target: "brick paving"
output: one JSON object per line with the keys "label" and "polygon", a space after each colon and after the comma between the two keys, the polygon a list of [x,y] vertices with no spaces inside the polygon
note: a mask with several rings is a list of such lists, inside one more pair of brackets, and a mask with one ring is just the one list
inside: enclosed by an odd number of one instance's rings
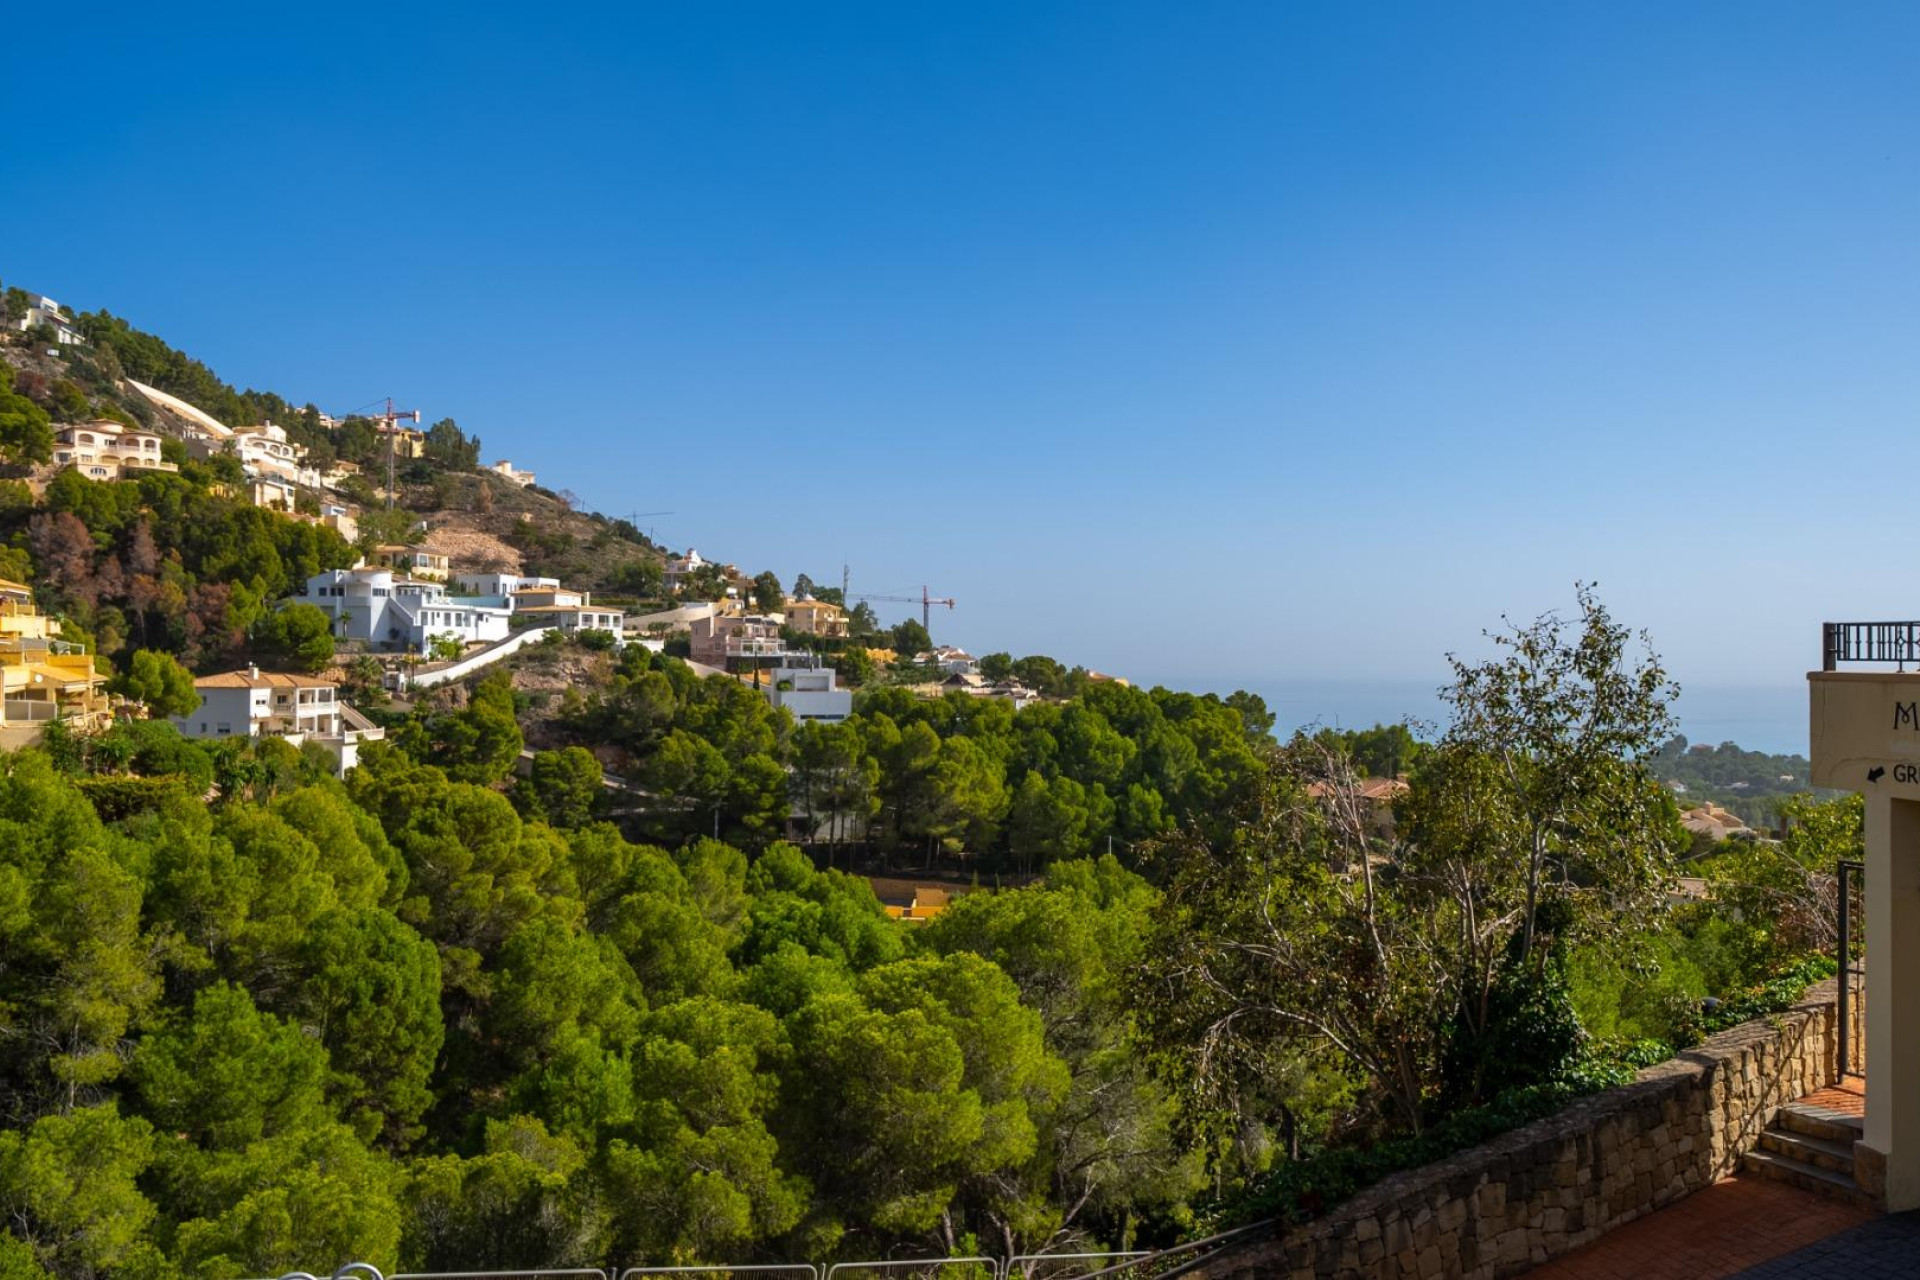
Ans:
{"label": "brick paving", "polygon": [[1736,1273],[1738,1280],[1909,1280],[1920,1275],[1920,1210],[1887,1216],[1877,1216],[1865,1223],[1830,1236],[1802,1248]]}
{"label": "brick paving", "polygon": [[1863,1118],[1865,1113],[1865,1079],[1858,1076],[1846,1076],[1839,1084],[1822,1089],[1801,1100],[1802,1105],[1817,1107],[1831,1114],[1835,1118]]}
{"label": "brick paving", "polygon": [[[1770,1179],[1736,1175],[1617,1229],[1565,1257],[1528,1272],[1529,1280],[1700,1280],[1736,1276],[1778,1278],[1830,1274],[1804,1270],[1760,1270],[1851,1236],[1853,1232],[1902,1219],[1887,1219],[1869,1209],[1828,1199]],[[1873,1260],[1898,1253],[1907,1269],[1883,1274],[1920,1278],[1920,1223],[1915,1223],[1912,1235],[1866,1237],[1857,1245]],[[1830,1275],[1880,1278],[1879,1271],[1842,1269]],[[1827,1266],[1827,1254],[1806,1264]],[[1832,1255],[1842,1267],[1851,1267],[1843,1255]]]}

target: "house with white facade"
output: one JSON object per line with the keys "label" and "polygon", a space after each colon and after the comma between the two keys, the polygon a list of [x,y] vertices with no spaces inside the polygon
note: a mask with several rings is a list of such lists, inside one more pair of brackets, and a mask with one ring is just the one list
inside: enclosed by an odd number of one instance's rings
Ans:
{"label": "house with white facade", "polygon": [[665,563],[663,572],[665,586],[670,591],[678,591],[685,579],[710,562],[701,557],[697,550],[690,548],[685,556],[669,557]]}
{"label": "house with white facade", "polygon": [[425,652],[435,639],[451,636],[466,644],[491,643],[508,637],[513,609],[449,595],[444,583],[410,577],[385,567],[367,567],[318,573],[299,586],[295,599],[318,606],[331,617],[334,635],[391,651]]}
{"label": "house with white facade", "polygon": [[815,656],[794,654],[787,657],[780,666],[755,673],[762,691],[775,707],[785,707],[798,722],[840,723],[852,714],[853,692],[838,687],[836,671]]}
{"label": "house with white facade", "polygon": [[622,610],[605,606],[542,604],[529,606],[516,606],[514,615],[532,617],[539,626],[557,627],[563,632],[570,635],[587,629],[611,632],[617,644],[625,641],[625,616]]}
{"label": "house with white facade", "polygon": [[916,663],[931,663],[945,675],[962,675],[977,674],[979,667],[978,660],[964,650],[956,647],[942,645],[928,652],[916,656]]}
{"label": "house with white facade", "polygon": [[336,772],[342,775],[356,763],[359,743],[384,738],[384,732],[338,698],[335,683],[303,675],[263,672],[254,667],[196,679],[194,687],[202,700],[197,710],[170,720],[184,736],[203,739],[278,736],[297,746],[310,741],[322,746],[336,758]]}
{"label": "house with white facade", "polygon": [[277,479],[291,485],[312,488],[321,487],[321,477],[318,471],[306,463],[307,447],[290,441],[284,428],[270,421],[258,425],[234,430],[230,445],[250,477]]}
{"label": "house with white facade", "polygon": [[27,308],[23,317],[14,327],[23,332],[44,324],[52,328],[59,345],[84,345],[85,339],[73,326],[70,318],[56,301],[44,295],[28,293],[27,298]]}
{"label": "house with white facade", "polygon": [[492,473],[519,487],[525,488],[533,485],[536,481],[535,471],[514,468],[509,460],[502,459],[495,462],[488,470]]}
{"label": "house with white facade", "polygon": [[57,432],[53,458],[56,465],[74,469],[95,480],[129,479],[147,471],[178,471],[177,465],[161,459],[162,438],[159,434],[128,427],[116,421],[102,419],[63,427]]}

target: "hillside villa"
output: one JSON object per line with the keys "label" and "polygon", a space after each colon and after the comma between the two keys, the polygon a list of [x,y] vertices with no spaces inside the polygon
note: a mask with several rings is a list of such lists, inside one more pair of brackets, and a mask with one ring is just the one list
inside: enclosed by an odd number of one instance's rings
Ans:
{"label": "hillside villa", "polygon": [[843,638],[849,635],[847,616],[840,606],[805,595],[786,602],[783,613],[787,626],[799,633],[826,638]]}
{"label": "hillside villa", "polygon": [[725,668],[730,658],[781,658],[788,652],[781,634],[781,621],[777,615],[739,614],[715,610],[689,623],[690,653],[693,661],[711,666]]}
{"label": "hillside villa", "polygon": [[316,605],[329,615],[335,637],[362,642],[378,649],[424,652],[436,638],[451,635],[464,644],[491,643],[509,635],[511,607],[487,605],[448,595],[445,584],[398,574],[386,566],[324,571],[311,577],[297,589],[294,599]]}
{"label": "hillside villa", "polygon": [[779,665],[766,670],[756,669],[751,678],[774,707],[785,707],[798,722],[841,723],[852,715],[853,692],[838,686],[836,670],[815,656],[793,654],[783,657]]}
{"label": "hillside villa", "polygon": [[278,480],[290,485],[317,489],[322,485],[319,471],[306,463],[307,447],[290,441],[284,428],[270,421],[234,431],[229,444],[250,478]]}
{"label": "hillside villa", "polygon": [[375,547],[368,558],[370,565],[390,569],[417,579],[445,583],[449,576],[449,561],[446,555],[419,547],[400,545],[381,545]]}
{"label": "hillside villa", "polygon": [[523,489],[536,483],[536,473],[531,470],[516,469],[509,460],[501,459],[492,464],[488,471]]}
{"label": "hillside villa", "polygon": [[385,732],[338,698],[335,683],[308,676],[260,671],[256,665],[244,669],[203,677],[194,682],[202,703],[192,714],[170,718],[184,736],[201,739],[280,737],[296,747],[310,741],[333,755],[336,774],[342,775],[356,763],[359,743],[382,739]]}
{"label": "hillside villa", "polygon": [[73,325],[60,304],[47,296],[29,293],[26,299],[27,304],[23,317],[13,325],[18,331],[27,332],[40,325],[47,325],[53,329],[58,345],[84,345],[85,339]]}
{"label": "hillside villa", "polygon": [[94,480],[116,480],[134,478],[141,472],[178,470],[176,465],[162,459],[162,435],[130,427],[114,420],[98,419],[86,423],[63,426],[57,432],[53,461],[60,467],[71,468]]}

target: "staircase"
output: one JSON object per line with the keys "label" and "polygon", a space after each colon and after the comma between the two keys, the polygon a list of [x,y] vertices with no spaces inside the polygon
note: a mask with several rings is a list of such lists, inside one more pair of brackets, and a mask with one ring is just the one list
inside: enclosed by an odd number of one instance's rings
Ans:
{"label": "staircase", "polygon": [[1871,1198],[1857,1185],[1853,1177],[1853,1143],[1863,1135],[1861,1118],[1804,1100],[1783,1105],[1755,1148],[1742,1156],[1743,1172],[1784,1182],[1811,1192],[1868,1207],[1875,1207]]}

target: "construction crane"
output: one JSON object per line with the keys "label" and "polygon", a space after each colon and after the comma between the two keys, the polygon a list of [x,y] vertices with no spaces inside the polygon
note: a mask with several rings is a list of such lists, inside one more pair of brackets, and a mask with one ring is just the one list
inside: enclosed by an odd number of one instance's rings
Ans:
{"label": "construction crane", "polygon": [[930,612],[932,607],[936,605],[944,606],[951,610],[956,607],[956,600],[952,598],[933,598],[927,587],[923,585],[921,597],[880,594],[870,594],[845,597],[850,601],[913,603],[921,603],[923,613],[923,627],[930,631]]}
{"label": "construction crane", "polygon": [[416,424],[421,420],[421,413],[418,409],[406,411],[395,411],[391,397],[386,397],[384,413],[372,415],[375,420],[383,422],[388,441],[387,472],[387,510],[393,510],[395,489],[395,453],[397,441],[396,423],[401,420],[409,420]]}
{"label": "construction crane", "polygon": [[[640,512],[634,511],[627,514],[627,521],[635,527],[637,533],[639,529],[639,522],[642,518],[664,516],[671,516],[678,513],[671,511],[658,511]],[[657,527],[650,527],[647,531],[647,536],[650,541],[657,541],[656,535]]]}

